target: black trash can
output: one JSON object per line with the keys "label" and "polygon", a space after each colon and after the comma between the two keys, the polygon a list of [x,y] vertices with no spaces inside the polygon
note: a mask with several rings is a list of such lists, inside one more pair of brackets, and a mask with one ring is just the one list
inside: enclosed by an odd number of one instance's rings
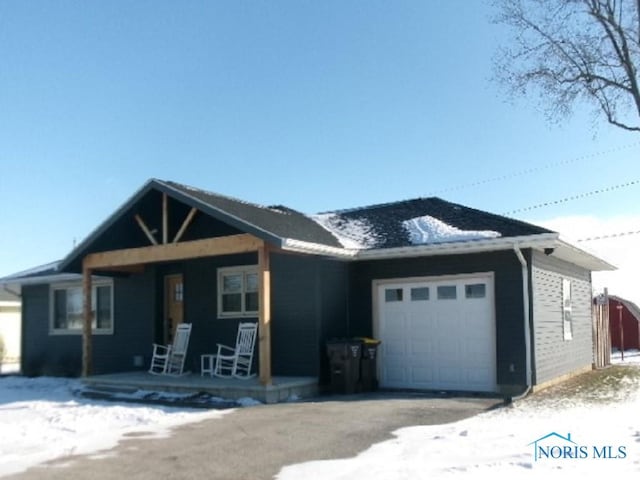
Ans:
{"label": "black trash can", "polygon": [[360,377],[360,365],[362,353],[362,342],[355,340],[332,340],[327,342],[327,353],[329,357],[331,381],[331,391],[334,393],[343,393],[345,394],[356,393]]}
{"label": "black trash can", "polygon": [[362,391],[369,392],[377,390],[378,386],[376,359],[378,354],[377,350],[381,342],[377,340],[367,338],[362,340],[362,347],[361,370],[360,380],[362,389]]}

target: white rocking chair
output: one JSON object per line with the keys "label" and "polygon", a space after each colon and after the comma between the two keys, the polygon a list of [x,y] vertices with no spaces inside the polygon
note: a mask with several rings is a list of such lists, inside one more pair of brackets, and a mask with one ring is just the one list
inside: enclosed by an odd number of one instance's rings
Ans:
{"label": "white rocking chair", "polygon": [[215,364],[213,375],[220,377],[228,378],[233,377],[242,379],[246,379],[256,376],[251,371],[258,324],[248,322],[239,324],[235,348],[217,343],[218,347],[217,353],[214,358]]}
{"label": "white rocking chair", "polygon": [[182,323],[177,326],[172,345],[166,345],[153,344],[153,354],[149,373],[156,375],[165,375],[178,376],[183,375],[183,371],[192,325],[186,323]]}

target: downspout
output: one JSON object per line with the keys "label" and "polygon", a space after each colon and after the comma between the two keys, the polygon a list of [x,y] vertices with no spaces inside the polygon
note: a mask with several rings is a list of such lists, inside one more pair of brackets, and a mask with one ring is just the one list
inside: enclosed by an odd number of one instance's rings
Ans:
{"label": "downspout", "polygon": [[526,363],[526,388],[523,393],[515,397],[512,397],[511,400],[518,400],[528,395],[532,387],[532,372],[531,349],[531,332],[529,318],[530,308],[529,283],[528,266],[520,248],[514,244],[514,251],[521,265],[522,271],[523,298],[525,347]]}

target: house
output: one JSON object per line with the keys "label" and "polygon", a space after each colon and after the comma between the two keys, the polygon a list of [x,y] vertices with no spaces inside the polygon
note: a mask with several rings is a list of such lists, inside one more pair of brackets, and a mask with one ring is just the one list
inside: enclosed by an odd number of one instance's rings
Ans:
{"label": "house", "polygon": [[613,349],[621,350],[640,349],[640,308],[633,302],[617,296],[608,295],[609,307],[609,320],[611,340],[611,345]]}
{"label": "house", "polygon": [[21,333],[20,321],[21,315],[21,305],[20,298],[10,291],[0,288],[0,368],[5,364],[13,364],[20,361]]}
{"label": "house", "polygon": [[332,338],[363,336],[380,338],[378,373],[381,387],[515,393],[592,367],[591,271],[612,269],[612,265],[560,239],[558,234],[544,228],[434,198],[423,198],[309,216],[283,206],[262,206],[168,181],[151,179],[56,266],[0,279],[0,283],[21,290],[23,301],[23,372],[32,375],[53,371],[85,375],[146,369],[153,342],[166,342],[179,322],[193,323],[188,363],[190,369],[198,372],[200,354],[211,353],[217,343],[233,344],[238,323],[249,319],[260,324],[255,368],[265,386],[275,376],[311,376],[326,384],[329,374],[324,342]]}

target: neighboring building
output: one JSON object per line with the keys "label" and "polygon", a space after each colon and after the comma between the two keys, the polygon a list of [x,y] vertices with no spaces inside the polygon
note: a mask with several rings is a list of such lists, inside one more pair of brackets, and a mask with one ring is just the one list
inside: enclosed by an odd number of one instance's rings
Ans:
{"label": "neighboring building", "polygon": [[[265,207],[172,182],[151,179],[56,267],[0,279],[0,283],[22,291],[24,347],[22,367],[26,374],[54,373],[103,373],[143,369],[148,365],[152,342],[166,342],[177,324],[184,321],[194,324],[187,363],[192,371],[198,371],[200,354],[213,352],[216,343],[232,344],[239,320],[258,321],[260,329],[256,367],[264,384],[274,375],[317,377],[322,384],[329,381],[325,342],[335,337],[372,336],[382,340],[378,362],[381,387],[515,393],[592,367],[591,271],[613,269],[608,263],[560,239],[557,232],[431,197],[308,216],[283,206]],[[83,271],[86,291],[92,291],[91,311],[83,312]],[[82,334],[83,318],[93,318],[92,335]]]}
{"label": "neighboring building", "polygon": [[18,363],[20,360],[21,344],[21,305],[20,298],[9,291],[0,288],[0,365],[4,363]]}
{"label": "neighboring building", "polygon": [[[621,350],[623,346],[625,350],[636,349],[640,349],[640,308],[633,302],[617,296],[609,295],[609,318],[611,341],[612,349]],[[621,336],[621,325],[623,334]],[[618,310],[618,306],[623,307]]]}

